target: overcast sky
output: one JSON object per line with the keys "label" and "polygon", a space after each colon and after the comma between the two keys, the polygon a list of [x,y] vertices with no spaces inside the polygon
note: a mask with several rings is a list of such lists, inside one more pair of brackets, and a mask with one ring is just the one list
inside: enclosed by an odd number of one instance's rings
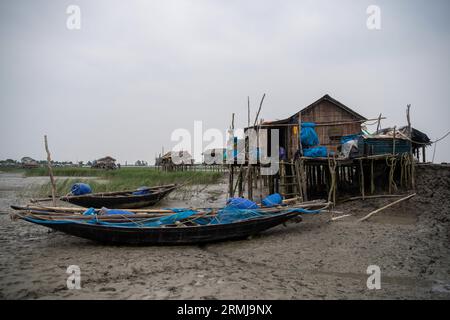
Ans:
{"label": "overcast sky", "polygon": [[[202,120],[204,129],[217,128],[225,131],[229,125],[232,111],[236,113],[236,125],[245,125],[247,121],[247,95],[251,98],[253,117],[263,92],[267,94],[261,114],[265,120],[280,119],[291,115],[327,93],[368,118],[377,117],[380,112],[387,118],[382,126],[406,125],[406,104],[411,103],[411,118],[413,126],[427,133],[433,140],[450,130],[450,42],[450,1],[330,1],[244,1],[200,1],[137,1],[106,0],[70,1],[2,0],[0,4],[0,91],[0,159],[28,156],[44,160],[43,134],[47,134],[53,158],[57,160],[88,161],[110,154],[122,163],[141,159],[152,163],[163,145],[167,151],[174,143],[169,140],[174,129],[185,128],[192,131],[195,120]],[[381,30],[369,30],[366,25],[368,6],[375,4],[381,8]],[[71,30],[66,27],[68,5],[78,5],[81,10],[81,30]],[[450,161],[450,137],[437,144],[436,161]],[[432,156],[433,148],[428,148],[428,157]]]}

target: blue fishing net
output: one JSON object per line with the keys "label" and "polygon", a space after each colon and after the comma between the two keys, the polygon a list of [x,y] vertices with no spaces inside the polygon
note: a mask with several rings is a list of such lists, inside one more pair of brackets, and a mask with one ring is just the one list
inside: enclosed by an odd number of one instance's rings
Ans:
{"label": "blue fishing net", "polygon": [[[290,213],[294,213],[311,214],[320,213],[321,210],[308,210],[301,208],[292,208],[271,213],[264,212],[259,209],[239,209],[228,207],[219,210],[216,215],[210,215],[215,211],[212,209],[202,209],[202,211],[182,208],[172,209],[175,213],[164,217],[156,217],[147,219],[135,220],[130,219],[130,222],[110,222],[98,220],[96,214],[92,215],[92,219],[83,221],[67,219],[55,220],[41,220],[28,217],[24,217],[25,220],[45,225],[60,224],[68,223],[87,224],[103,225],[111,227],[142,228],[162,227],[176,224],[179,221],[191,221],[198,225],[214,225],[227,224],[265,217],[270,217]],[[198,214],[198,216],[192,216]]]}
{"label": "blue fishing net", "polygon": [[315,146],[319,144],[319,139],[316,132],[315,133],[314,127],[316,126],[315,123],[314,123],[305,122],[301,124],[301,128],[300,135],[301,142],[304,147],[308,147]]}

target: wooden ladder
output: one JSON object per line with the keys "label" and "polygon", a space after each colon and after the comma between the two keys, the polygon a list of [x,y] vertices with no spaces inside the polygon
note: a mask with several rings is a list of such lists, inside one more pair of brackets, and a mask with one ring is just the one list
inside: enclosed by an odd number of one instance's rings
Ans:
{"label": "wooden ladder", "polygon": [[288,161],[280,160],[280,178],[279,191],[285,200],[286,199],[297,197],[302,197],[301,183],[298,178],[293,160]]}

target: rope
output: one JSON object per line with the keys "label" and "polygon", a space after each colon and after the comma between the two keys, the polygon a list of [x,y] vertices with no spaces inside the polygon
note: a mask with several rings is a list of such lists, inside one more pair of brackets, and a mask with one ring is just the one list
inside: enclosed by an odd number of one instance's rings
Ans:
{"label": "rope", "polygon": [[411,161],[410,155],[407,153],[403,153],[401,157],[401,173],[400,182],[402,187],[407,186],[409,183],[410,177],[410,173],[411,173],[408,169],[412,162]]}
{"label": "rope", "polygon": [[435,156],[437,143],[435,143],[434,148],[432,160],[433,164],[434,162]]}

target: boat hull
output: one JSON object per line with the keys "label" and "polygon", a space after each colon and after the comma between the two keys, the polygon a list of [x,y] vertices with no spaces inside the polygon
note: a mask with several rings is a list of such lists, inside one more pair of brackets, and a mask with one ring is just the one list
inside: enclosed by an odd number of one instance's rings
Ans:
{"label": "boat hull", "polygon": [[283,223],[299,214],[294,213],[285,213],[277,215],[227,224],[198,226],[178,227],[142,228],[113,227],[93,224],[75,223],[51,224],[45,221],[27,220],[30,222],[45,226],[64,233],[86,239],[106,244],[148,245],[180,245],[197,244],[220,241],[241,239],[249,236],[254,235]]}
{"label": "boat hull", "polygon": [[122,209],[126,208],[131,209],[143,208],[155,205],[176,188],[174,187],[169,187],[157,192],[146,195],[127,195],[105,196],[98,196],[94,194],[82,196],[77,196],[61,197],[60,200],[83,207],[87,207],[100,208],[104,207],[118,209]]}

